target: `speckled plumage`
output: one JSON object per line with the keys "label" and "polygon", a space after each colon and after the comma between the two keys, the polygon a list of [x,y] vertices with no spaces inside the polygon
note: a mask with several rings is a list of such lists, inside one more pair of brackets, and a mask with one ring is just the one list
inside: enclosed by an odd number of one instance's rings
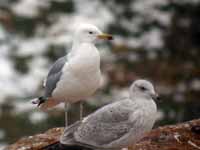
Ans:
{"label": "speckled plumage", "polygon": [[[82,145],[93,148],[98,149],[116,149],[126,147],[130,144],[132,144],[137,141],[143,136],[144,132],[151,130],[155,121],[157,108],[155,103],[151,97],[151,96],[156,94],[150,83],[146,81],[142,80],[137,80],[139,81],[134,82],[130,89],[130,97],[126,99],[115,102],[107,105],[101,108],[86,118],[81,122],[76,123],[68,128],[66,128],[60,140],[62,144],[69,145]],[[141,91],[137,86],[145,86],[147,89],[147,91]]]}

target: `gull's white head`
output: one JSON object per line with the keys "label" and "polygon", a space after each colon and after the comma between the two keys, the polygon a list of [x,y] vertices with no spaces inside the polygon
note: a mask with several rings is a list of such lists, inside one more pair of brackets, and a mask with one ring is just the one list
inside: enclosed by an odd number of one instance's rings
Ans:
{"label": "gull's white head", "polygon": [[87,43],[93,43],[97,40],[99,39],[112,40],[112,36],[109,34],[102,33],[102,31],[100,30],[95,26],[91,24],[81,24],[76,30],[74,34],[74,40],[77,42],[82,43],[86,42]]}
{"label": "gull's white head", "polygon": [[152,100],[152,99],[154,100],[158,100],[159,98],[158,94],[156,93],[154,88],[151,82],[150,82],[146,80],[137,80],[134,82],[133,83],[130,88],[130,95],[133,99],[135,97],[139,98],[143,98]]}

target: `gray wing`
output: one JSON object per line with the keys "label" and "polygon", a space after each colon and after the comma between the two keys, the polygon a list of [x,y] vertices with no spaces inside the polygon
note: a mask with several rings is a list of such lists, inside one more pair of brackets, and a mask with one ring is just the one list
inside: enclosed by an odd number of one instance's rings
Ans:
{"label": "gray wing", "polygon": [[[137,106],[133,105],[133,103],[128,100],[125,100],[110,104],[100,109],[93,114],[88,117],[87,120],[80,125],[74,135],[75,136],[75,140],[81,143],[94,146],[95,147],[99,147],[106,146],[122,138],[130,132],[132,128],[137,126],[139,124],[138,121],[138,117]],[[130,119],[130,115],[133,115],[136,114],[136,117]]]}
{"label": "gray wing", "polygon": [[51,68],[45,81],[46,81],[45,88],[45,95],[46,97],[50,97],[51,96],[53,91],[56,87],[56,85],[60,78],[62,74],[62,69],[65,64],[67,61],[67,57],[65,56],[60,58],[53,64],[53,66]]}

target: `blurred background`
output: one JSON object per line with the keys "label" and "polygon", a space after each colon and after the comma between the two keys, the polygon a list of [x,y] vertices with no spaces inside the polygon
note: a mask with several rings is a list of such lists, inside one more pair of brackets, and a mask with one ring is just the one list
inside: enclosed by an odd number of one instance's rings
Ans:
{"label": "blurred background", "polygon": [[[84,114],[86,115],[97,108],[110,102],[127,96],[127,88],[135,79],[142,78],[148,79],[152,81],[156,87],[157,92],[162,96],[162,103],[158,103],[159,111],[155,127],[167,124],[172,124],[198,118],[200,114],[200,16],[200,0],[122,0],[66,0],[0,0],[0,148],[15,141],[21,137],[43,132],[50,128],[64,126],[64,116],[63,107],[61,106],[48,112],[43,112],[31,105],[29,100],[43,94],[42,83],[52,63],[58,58],[64,55],[71,46],[73,29],[81,22],[87,22],[95,24],[102,30],[114,35],[115,40],[111,42],[98,43],[97,45],[100,51],[102,60],[101,65],[104,81],[101,89],[84,104]],[[73,105],[70,110],[70,121],[72,122],[78,119],[78,105]]]}

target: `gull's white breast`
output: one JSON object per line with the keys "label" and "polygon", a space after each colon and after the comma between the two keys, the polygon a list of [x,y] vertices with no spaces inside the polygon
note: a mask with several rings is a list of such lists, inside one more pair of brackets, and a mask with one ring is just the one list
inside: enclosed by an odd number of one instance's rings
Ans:
{"label": "gull's white breast", "polygon": [[60,80],[57,84],[56,88],[53,93],[53,95],[54,99],[62,101],[77,102],[75,101],[83,100],[88,97],[90,96],[99,88],[101,79],[100,64],[100,56],[98,51],[94,45],[88,44],[82,44],[79,49],[77,49],[75,53],[70,57],[69,57],[68,61],[64,66],[62,70],[62,74]]}
{"label": "gull's white breast", "polygon": [[[138,118],[140,123],[138,124],[141,124],[137,127],[132,129],[132,132],[129,133],[129,138],[127,138],[128,142],[126,143],[133,144],[135,141],[135,143],[143,137],[145,132],[147,132],[151,130],[156,120],[157,108],[155,102],[152,100],[140,100],[142,101],[138,101],[138,103],[140,107],[141,111],[140,109],[141,115],[140,113],[140,118]],[[134,117],[133,115],[132,117]]]}
{"label": "gull's white breast", "polygon": [[[107,148],[120,147],[122,148],[135,143],[143,137],[145,132],[147,132],[151,130],[154,124],[156,117],[157,110],[155,102],[152,100],[142,100],[141,98],[141,101],[137,101],[134,105],[138,105],[138,109],[139,109],[137,114],[131,115],[130,113],[129,119],[132,120],[136,120],[133,118],[137,118],[137,123],[133,125],[132,129],[129,130],[131,131],[120,139],[108,145]],[[131,103],[130,106],[131,108]]]}

